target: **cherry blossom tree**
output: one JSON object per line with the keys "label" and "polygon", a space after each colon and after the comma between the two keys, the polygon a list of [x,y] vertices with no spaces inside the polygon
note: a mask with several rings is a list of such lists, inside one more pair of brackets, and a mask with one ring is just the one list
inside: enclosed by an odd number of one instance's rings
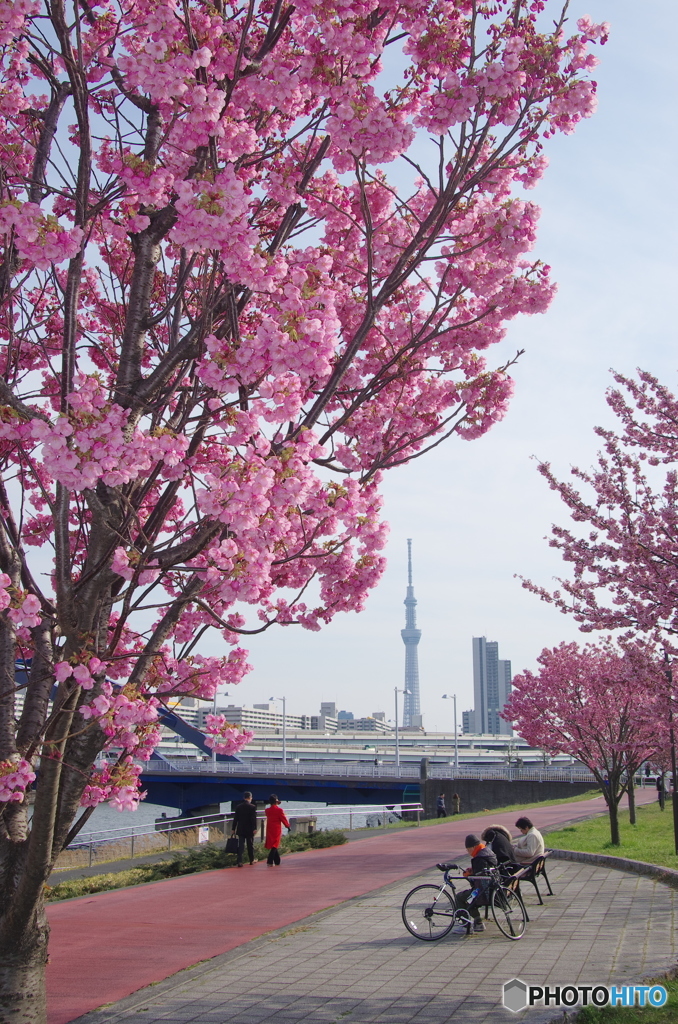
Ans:
{"label": "cherry blossom tree", "polygon": [[[616,630],[627,640],[641,635],[663,652],[665,676],[663,714],[669,725],[667,752],[674,780],[677,776],[676,737],[678,702],[672,664],[678,650],[678,472],[678,399],[652,375],[639,369],[637,380],[613,374],[617,386],[608,390],[607,401],[620,423],[619,430],[595,429],[604,444],[596,466],[587,472],[577,468],[571,471],[580,486],[559,481],[547,462],[539,466],[540,471],[564,502],[576,526],[574,530],[554,525],[550,543],[572,567],[572,577],[558,579],[559,588],[553,592],[526,579],[522,585],[579,622],[581,631]],[[678,794],[673,793],[674,846],[678,855]]]}
{"label": "cherry blossom tree", "polygon": [[[492,368],[483,355],[517,314],[544,312],[553,294],[548,267],[531,257],[539,209],[517,191],[534,186],[545,169],[544,142],[556,132],[568,133],[596,107],[590,44],[605,41],[607,28],[584,17],[570,27],[565,4],[534,0],[356,0],[349,4],[312,0],[131,0],[76,0],[0,0],[1,304],[0,448],[0,1021],[42,1022],[47,934],[41,891],[57,857],[103,799],[121,808],[135,806],[141,762],[157,743],[159,704],[182,694],[210,700],[219,684],[237,684],[249,669],[240,638],[276,625],[318,629],[340,611],[359,611],[383,570],[379,485],[383,472],[420,456],[449,436],[476,439],[504,415],[512,388],[508,364]],[[248,738],[216,715],[206,725],[215,750],[236,752]],[[105,747],[120,751],[115,766],[94,767]],[[24,793],[37,781],[31,825]]]}
{"label": "cherry blossom tree", "polygon": [[678,517],[678,399],[647,372],[638,371],[638,381],[614,374],[618,387],[608,390],[607,402],[621,423],[618,431],[595,428],[604,445],[595,467],[588,471],[574,468],[571,475],[580,483],[578,487],[558,480],[547,462],[538,468],[566,505],[575,524],[586,524],[588,534],[554,525],[550,543],[573,568],[572,579],[558,579],[559,589],[553,593],[526,580],[523,585],[577,620],[582,630],[619,630],[630,638],[642,633],[672,654],[678,649]]}
{"label": "cherry blossom tree", "polygon": [[662,711],[661,696],[665,678],[662,665],[651,646],[632,644],[621,650],[609,640],[596,645],[590,644],[581,649],[576,643],[562,644],[552,650],[544,649],[538,659],[539,672],[526,671],[514,678],[512,693],[501,715],[515,724],[517,732],[531,744],[552,753],[568,753],[590,768],[602,790],[608,807],[612,845],[620,844],[618,813],[619,802],[641,764],[666,747],[666,723]]}

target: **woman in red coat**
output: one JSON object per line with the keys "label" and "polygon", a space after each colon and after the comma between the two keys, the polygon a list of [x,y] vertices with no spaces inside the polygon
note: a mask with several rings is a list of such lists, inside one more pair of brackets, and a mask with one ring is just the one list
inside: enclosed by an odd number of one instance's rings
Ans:
{"label": "woman in red coat", "polygon": [[269,798],[269,806],[265,809],[266,819],[266,827],[265,848],[269,850],[267,861],[268,866],[280,865],[280,859],[279,848],[282,836],[282,825],[290,829],[290,824],[282,808],[276,795],[272,794]]}

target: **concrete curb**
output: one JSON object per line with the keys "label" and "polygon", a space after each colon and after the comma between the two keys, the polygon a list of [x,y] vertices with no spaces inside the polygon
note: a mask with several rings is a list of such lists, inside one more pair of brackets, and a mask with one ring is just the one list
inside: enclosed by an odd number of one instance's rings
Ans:
{"label": "concrete curb", "polygon": [[549,852],[550,858],[576,861],[602,867],[615,869],[648,877],[678,890],[678,870],[668,868],[630,859],[607,855],[550,848]]}

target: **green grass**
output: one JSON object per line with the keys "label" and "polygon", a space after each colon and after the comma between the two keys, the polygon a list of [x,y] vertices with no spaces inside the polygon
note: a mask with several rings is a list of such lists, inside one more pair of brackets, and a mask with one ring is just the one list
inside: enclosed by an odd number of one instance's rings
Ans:
{"label": "green grass", "polygon": [[[477,817],[483,814],[496,814],[514,811],[518,812],[538,808],[585,801],[601,795],[601,789],[595,788],[578,795],[563,799],[554,799],[526,804],[522,803],[509,805],[493,808],[487,808],[477,811],[461,813],[457,815],[451,815],[441,818],[422,819],[419,825],[424,826],[433,826]],[[370,828],[379,828],[379,831],[386,831],[390,829],[399,829],[417,827],[417,821],[396,821],[383,826],[370,826]],[[360,828],[353,831],[361,831]],[[376,814],[380,812],[370,812]]]}
{"label": "green grass", "polygon": [[644,1024],[651,1021],[655,1024],[675,1024],[678,1020],[678,980],[672,978],[660,977],[650,981],[644,980],[643,984],[662,984],[667,989],[668,997],[666,1004],[662,1008],[646,1007],[625,1008],[619,1007],[607,1007],[603,1008],[587,1007],[582,1009],[575,1019],[577,1024]]}
{"label": "green grass", "polygon": [[421,825],[434,825],[439,823],[463,820],[477,817],[481,814],[496,814],[515,811],[522,811],[590,800],[601,795],[601,789],[595,788],[578,795],[564,799],[554,799],[527,804],[523,803],[515,804],[472,812],[466,812],[456,815],[438,819],[429,819],[422,821]]}
{"label": "green grass", "polygon": [[671,803],[667,800],[665,812],[660,810],[658,802],[637,807],[637,821],[635,825],[630,825],[628,810],[619,812],[621,845],[613,846],[610,841],[609,819],[607,815],[588,820],[548,834],[547,846],[554,848],[605,854],[643,861],[657,865],[678,869],[678,857],[675,852]]}
{"label": "green grass", "polygon": [[[223,848],[210,844],[205,844],[186,853],[179,853],[172,859],[145,865],[119,872],[95,875],[90,877],[64,881],[46,889],[46,898],[48,902],[58,901],[110,890],[127,887],[203,871],[236,866],[235,854],[226,854]],[[300,833],[291,834],[283,838],[280,848],[282,854],[339,845],[348,842],[342,830],[327,830],[308,835]],[[269,852],[259,843],[255,848],[255,859],[264,860]]]}

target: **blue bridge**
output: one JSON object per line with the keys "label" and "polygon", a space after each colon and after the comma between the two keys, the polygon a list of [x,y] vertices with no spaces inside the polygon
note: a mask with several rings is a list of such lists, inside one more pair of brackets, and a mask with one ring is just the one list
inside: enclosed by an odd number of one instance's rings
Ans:
{"label": "blue bridge", "polygon": [[220,803],[241,799],[244,791],[251,791],[255,800],[266,800],[274,791],[283,802],[295,801],[346,805],[399,803],[419,800],[419,771],[411,766],[377,765],[354,763],[305,762],[301,763],[259,762],[248,764],[236,761],[172,762],[154,759],[145,764],[140,781],[149,801],[164,806],[180,808],[183,815],[213,812]]}

